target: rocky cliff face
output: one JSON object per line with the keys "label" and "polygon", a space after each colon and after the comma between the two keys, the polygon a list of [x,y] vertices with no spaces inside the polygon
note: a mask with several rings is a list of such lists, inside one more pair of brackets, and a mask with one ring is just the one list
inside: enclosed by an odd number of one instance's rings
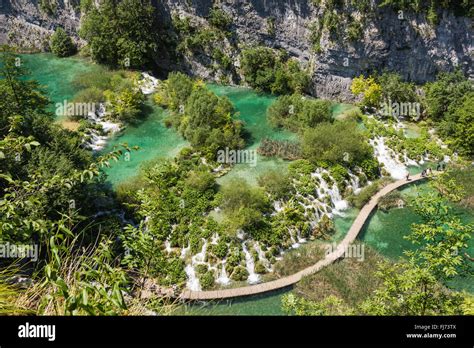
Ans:
{"label": "rocky cliff face", "polygon": [[[311,93],[316,96],[333,99],[348,100],[352,98],[349,89],[352,77],[386,69],[398,72],[406,79],[419,83],[431,81],[440,70],[451,70],[458,67],[474,79],[473,58],[473,33],[472,20],[464,17],[457,17],[446,11],[439,14],[439,23],[435,26],[429,24],[424,14],[398,13],[389,8],[380,8],[373,4],[370,11],[362,16],[358,10],[349,6],[343,10],[355,21],[360,21],[362,31],[357,39],[348,40],[347,35],[347,22],[341,18],[338,37],[323,29],[319,39],[320,47],[316,53],[310,38],[312,24],[322,21],[323,9],[312,5],[311,0],[162,0],[157,3],[162,21],[171,24],[171,16],[190,17],[196,24],[204,26],[211,7],[217,4],[233,18],[234,43],[226,46],[238,69],[238,50],[244,45],[261,44],[275,48],[283,48],[307,66],[312,75]],[[57,4],[56,14],[48,15],[41,11],[36,0],[1,0],[3,5],[0,9],[0,42],[45,49],[47,38],[56,26],[63,26],[72,34],[76,33],[80,23],[78,0],[55,0]],[[179,67],[206,78],[216,78],[215,74],[205,62],[210,58],[202,54],[188,57],[175,64],[172,59],[157,59],[162,68]]]}
{"label": "rocky cliff face", "polygon": [[49,38],[57,26],[63,27],[76,41],[80,41],[77,32],[80,21],[79,0],[0,0],[0,44],[8,44],[13,46],[20,47],[27,51],[44,50],[48,50],[49,46]]}

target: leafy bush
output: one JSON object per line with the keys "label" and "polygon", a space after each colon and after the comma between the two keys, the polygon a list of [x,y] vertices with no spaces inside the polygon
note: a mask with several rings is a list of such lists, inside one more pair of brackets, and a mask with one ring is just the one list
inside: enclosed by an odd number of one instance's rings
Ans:
{"label": "leafy bush", "polygon": [[58,28],[51,37],[50,47],[52,52],[59,57],[66,57],[71,55],[75,53],[76,48],[72,40],[62,28]]}
{"label": "leafy bush", "polygon": [[242,266],[239,266],[235,267],[231,275],[230,276],[231,279],[235,281],[243,281],[247,279],[249,275],[249,274],[246,268]]}
{"label": "leafy bush", "polygon": [[98,7],[93,6],[85,13],[79,33],[88,43],[92,57],[95,61],[114,67],[140,68],[152,62],[152,56],[156,52],[158,39],[156,35],[156,16],[155,9],[149,0],[123,0],[118,2],[111,0],[103,0]]}
{"label": "leafy bush", "polygon": [[212,10],[211,8],[208,18],[208,22],[213,26],[219,29],[224,31],[228,30],[232,22],[231,16],[221,9],[217,8],[213,8]]}
{"label": "leafy bush", "polygon": [[277,55],[273,49],[262,47],[248,48],[242,51],[241,62],[242,72],[247,83],[252,87],[258,90],[270,92],[276,94],[286,94],[304,91],[309,83],[309,77],[307,73],[301,70],[298,63],[294,60],[288,60],[284,54]]}
{"label": "leafy bush", "polygon": [[290,96],[281,96],[268,108],[267,115],[270,124],[276,127],[282,127],[294,131],[302,131],[308,128],[316,127],[319,123],[332,121],[331,102],[324,100],[307,99],[299,94],[294,94]]}
{"label": "leafy bush", "polygon": [[363,135],[357,127],[356,123],[348,121],[340,121],[333,123],[322,123],[315,128],[306,130],[303,136],[302,148],[304,157],[314,163],[323,162],[327,162],[333,164],[338,164],[348,167],[361,164],[364,160],[373,158],[371,147],[368,145]]}

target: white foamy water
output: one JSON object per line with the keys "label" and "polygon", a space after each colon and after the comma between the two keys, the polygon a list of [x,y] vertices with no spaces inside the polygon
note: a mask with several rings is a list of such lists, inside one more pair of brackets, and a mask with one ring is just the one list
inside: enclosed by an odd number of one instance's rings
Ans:
{"label": "white foamy water", "polygon": [[221,272],[220,270],[219,276],[216,280],[216,282],[222,285],[228,285],[230,282],[230,278],[229,278],[225,269],[225,263],[226,265],[225,259],[222,263]]}
{"label": "white foamy water", "polygon": [[394,151],[388,148],[385,144],[383,137],[378,137],[369,141],[374,149],[374,154],[378,161],[383,164],[385,168],[392,178],[397,179],[401,179],[405,178],[408,173],[406,166],[398,161],[397,156]]}
{"label": "white foamy water", "polygon": [[105,106],[103,103],[100,103],[97,111],[88,113],[87,118],[91,123],[100,125],[105,133],[101,135],[97,130],[93,129],[87,129],[90,137],[88,143],[89,148],[94,151],[99,151],[103,149],[107,143],[109,136],[121,130],[122,126],[121,124],[105,120],[107,114]]}
{"label": "white foamy water", "polygon": [[254,260],[252,256],[248,250],[246,246],[246,242],[243,242],[242,245],[243,251],[245,255],[246,263],[246,268],[249,274],[248,280],[248,283],[253,284],[258,282],[260,278],[258,274],[256,274],[254,270],[255,264]]}
{"label": "white foamy water", "polygon": [[202,290],[200,285],[199,280],[196,275],[193,265],[189,264],[185,267],[185,272],[186,274],[188,279],[186,284],[189,289],[194,291],[198,291]]}
{"label": "white foamy water", "polygon": [[142,78],[138,83],[138,85],[140,89],[143,94],[147,95],[151,94],[155,92],[158,86],[159,82],[159,80],[149,74],[145,72],[142,72]]}

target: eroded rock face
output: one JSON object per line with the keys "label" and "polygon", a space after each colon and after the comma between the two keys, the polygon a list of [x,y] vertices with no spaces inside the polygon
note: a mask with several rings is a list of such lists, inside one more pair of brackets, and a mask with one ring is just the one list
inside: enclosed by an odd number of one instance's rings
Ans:
{"label": "eroded rock face", "polygon": [[[331,37],[328,31],[323,31],[320,39],[321,51],[314,53],[310,39],[310,24],[322,19],[323,10],[312,5],[310,0],[220,0],[220,7],[232,16],[233,21],[232,28],[240,45],[263,44],[270,47],[283,48],[307,66],[312,75],[311,93],[315,96],[334,99],[349,100],[353,98],[349,89],[352,77],[386,69],[398,72],[406,79],[419,83],[433,80],[438,72],[459,67],[473,79],[473,61],[472,20],[464,17],[457,17],[446,11],[439,16],[439,24],[435,26],[430,25],[423,14],[404,13],[403,20],[393,9],[373,7],[363,21],[363,32],[359,39],[352,41],[345,35],[348,23],[340,22],[342,37]],[[57,25],[62,26],[77,39],[77,31],[80,25],[79,0],[56,0],[57,8],[55,15],[48,15],[40,11],[37,0],[1,0],[3,5],[0,9],[0,42],[45,49],[47,39]],[[189,16],[197,23],[204,23],[214,2],[210,0],[163,0],[157,4],[162,22],[170,22],[172,14]],[[157,57],[157,63],[165,70],[180,68],[203,78],[216,79],[216,74],[208,68],[209,58],[204,55],[194,55],[177,62]],[[238,67],[238,45],[229,45],[228,52]],[[348,7],[345,11],[357,19],[361,16],[357,9]],[[269,30],[269,20],[273,21],[273,30]],[[231,82],[238,82],[238,78],[232,78]]]}
{"label": "eroded rock face", "polygon": [[49,49],[49,37],[54,32],[55,28],[59,26],[65,29],[73,38],[77,43],[81,43],[77,33],[80,23],[80,0],[42,0],[46,3],[54,4],[48,9],[40,6],[41,0],[0,0],[0,44],[8,44],[14,46],[21,47],[28,51],[45,51]]}

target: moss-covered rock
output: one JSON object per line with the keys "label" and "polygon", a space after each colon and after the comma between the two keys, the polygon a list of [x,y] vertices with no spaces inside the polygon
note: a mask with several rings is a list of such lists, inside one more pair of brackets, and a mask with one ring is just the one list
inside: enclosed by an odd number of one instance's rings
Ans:
{"label": "moss-covered rock", "polygon": [[199,264],[195,266],[195,272],[199,274],[206,274],[204,273],[208,272],[208,266],[204,264]]}
{"label": "moss-covered rock", "polygon": [[202,289],[204,290],[209,289],[213,287],[215,283],[214,273],[212,271],[208,271],[204,274],[202,274],[199,278],[200,284]]}
{"label": "moss-covered rock", "polygon": [[244,281],[248,279],[249,274],[246,268],[242,266],[238,265],[240,266],[235,267],[230,277],[232,280],[237,281]]}
{"label": "moss-covered rock", "polygon": [[263,274],[267,272],[266,268],[262,262],[261,261],[257,261],[255,264],[255,268],[254,269],[255,273],[259,274]]}

